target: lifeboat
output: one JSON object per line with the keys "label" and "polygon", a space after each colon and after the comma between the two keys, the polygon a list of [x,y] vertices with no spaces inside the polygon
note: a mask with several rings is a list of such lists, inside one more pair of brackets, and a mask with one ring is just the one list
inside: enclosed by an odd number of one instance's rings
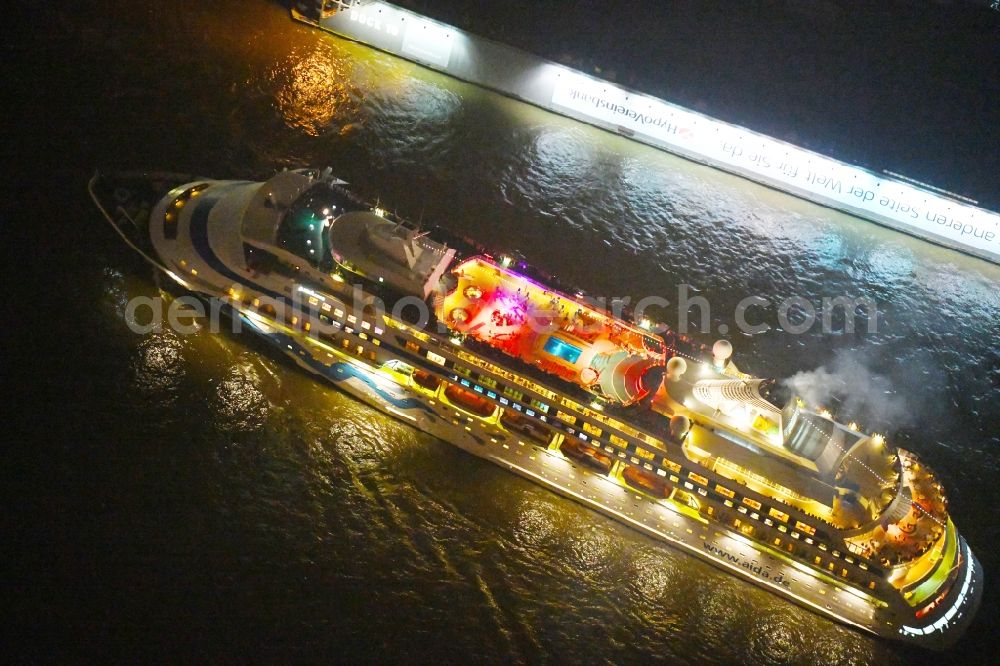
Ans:
{"label": "lifeboat", "polygon": [[563,454],[587,466],[605,473],[609,472],[613,463],[611,457],[592,447],[582,443],[569,439],[563,441],[559,448]]}
{"label": "lifeboat", "polygon": [[665,497],[669,494],[667,490],[667,485],[654,473],[632,466],[628,466],[623,470],[622,477],[628,484],[634,488],[658,497]]}

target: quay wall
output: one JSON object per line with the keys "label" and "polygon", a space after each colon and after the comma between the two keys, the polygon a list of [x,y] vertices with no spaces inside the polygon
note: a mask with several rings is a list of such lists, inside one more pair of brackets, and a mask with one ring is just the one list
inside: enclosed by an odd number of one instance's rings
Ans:
{"label": "quay wall", "polygon": [[386,2],[375,1],[341,11],[313,25],[454,77],[692,160],[745,178],[801,198],[972,255],[1000,264],[1000,215],[930,189],[846,163],[658,99],[538,57],[524,51],[450,26]]}

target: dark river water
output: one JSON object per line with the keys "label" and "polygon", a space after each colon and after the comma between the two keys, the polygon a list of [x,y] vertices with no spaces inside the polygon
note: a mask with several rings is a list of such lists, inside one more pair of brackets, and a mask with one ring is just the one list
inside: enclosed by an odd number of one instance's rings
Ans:
{"label": "dark river water", "polygon": [[798,379],[811,388],[845,382],[837,415],[887,432],[892,441],[921,455],[943,477],[957,524],[986,568],[989,589],[976,625],[950,658],[986,662],[997,625],[1000,436],[1000,268],[795,199],[490,93],[294,23],[279,5],[260,2],[106,2],[45,17],[45,38],[15,37],[6,47],[20,74],[7,78],[24,120],[9,127],[6,148],[29,178],[5,200],[8,242],[26,265],[15,284],[31,296],[30,307],[4,310],[26,336],[13,350],[8,383],[17,392],[10,422],[21,424],[9,486],[15,507],[10,606],[21,656],[337,661],[492,661],[891,664],[927,657],[822,619],[410,428],[310,378],[248,338],[226,334],[130,333],[122,316],[129,297],[159,294],[151,273],[120,244],[86,198],[85,185],[94,167],[171,169],[222,177],[265,177],[284,166],[329,165],[367,198],[508,250],[596,295],[675,297],[680,283],[710,302],[713,331],[694,335],[710,345],[743,297],[871,297],[880,308],[876,332],[731,334],[737,361],[752,373]]}

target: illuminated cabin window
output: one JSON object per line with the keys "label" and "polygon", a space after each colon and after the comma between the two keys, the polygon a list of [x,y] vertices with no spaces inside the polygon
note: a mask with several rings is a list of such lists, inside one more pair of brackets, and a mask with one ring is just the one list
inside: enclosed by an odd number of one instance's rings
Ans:
{"label": "illuminated cabin window", "polygon": [[646,460],[652,460],[655,458],[655,454],[649,451],[642,448],[636,448],[636,455]]}
{"label": "illuminated cabin window", "polygon": [[724,496],[732,499],[735,495],[733,491],[726,488],[718,484],[715,486],[715,490]]}
{"label": "illuminated cabin window", "polygon": [[444,357],[432,351],[428,350],[426,355],[427,359],[437,364],[443,366],[447,360]]}
{"label": "illuminated cabin window", "polygon": [[663,460],[663,466],[677,473],[681,473],[681,466],[678,464],[665,458]]}
{"label": "illuminated cabin window", "polygon": [[457,374],[468,378],[472,376],[472,372],[469,368],[459,365],[455,365],[454,370]]}
{"label": "illuminated cabin window", "polygon": [[321,307],[323,311],[328,312],[332,311],[331,305],[327,303],[323,303]]}
{"label": "illuminated cabin window", "polygon": [[585,421],[582,425],[583,430],[593,436],[598,437],[602,435],[602,430],[596,426],[590,423]]}
{"label": "illuminated cabin window", "polygon": [[815,529],[812,527],[799,521],[795,521],[795,527],[803,532],[813,536],[815,535]]}
{"label": "illuminated cabin window", "polygon": [[[404,344],[405,349],[414,353],[418,353],[421,351],[419,345],[412,341],[406,341],[405,346]],[[429,354],[434,352],[428,352]]]}
{"label": "illuminated cabin window", "polygon": [[164,237],[169,240],[173,240],[177,238],[178,234],[178,224],[177,215],[172,208],[164,214]]}
{"label": "illuminated cabin window", "polygon": [[530,402],[531,405],[543,413],[548,413],[549,409],[548,405],[536,399],[532,399]]}
{"label": "illuminated cabin window", "polygon": [[497,384],[496,380],[491,377],[483,375],[479,375],[478,379],[481,384],[490,388],[496,388]]}
{"label": "illuminated cabin window", "polygon": [[578,410],[582,409],[582,406],[569,398],[563,397],[561,400],[561,404],[572,409]]}
{"label": "illuminated cabin window", "polygon": [[508,386],[503,388],[503,393],[508,396],[516,400],[523,400],[524,396],[523,392]]}
{"label": "illuminated cabin window", "polygon": [[814,559],[814,563],[817,565],[821,565],[822,561],[820,556],[815,556]]}
{"label": "illuminated cabin window", "polygon": [[757,510],[760,510],[762,506],[761,503],[754,500],[750,498],[745,497],[741,499],[743,503]]}
{"label": "illuminated cabin window", "polygon": [[773,545],[778,546],[782,545],[781,544],[781,542],[780,538],[775,538],[773,541]]}
{"label": "illuminated cabin window", "polygon": [[616,434],[613,433],[608,437],[612,444],[623,447],[627,447],[628,442]]}
{"label": "illuminated cabin window", "polygon": [[769,515],[778,519],[784,522],[788,522],[789,518],[789,515],[775,508],[770,508],[768,512]]}
{"label": "illuminated cabin window", "polygon": [[338,308],[334,310],[334,315],[338,317],[343,317],[345,313],[344,312],[344,311]]}
{"label": "illuminated cabin window", "polygon": [[704,477],[693,472],[689,472],[687,477],[703,486],[708,484],[708,479]]}

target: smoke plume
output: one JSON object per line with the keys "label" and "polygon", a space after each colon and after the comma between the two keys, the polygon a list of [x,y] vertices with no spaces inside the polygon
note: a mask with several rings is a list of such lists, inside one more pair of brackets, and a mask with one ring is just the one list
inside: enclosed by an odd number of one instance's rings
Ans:
{"label": "smoke plume", "polygon": [[809,408],[820,406],[830,409],[839,421],[858,421],[871,428],[898,427],[904,425],[912,412],[904,400],[893,388],[893,383],[887,378],[870,370],[863,362],[847,351],[841,351],[828,363],[814,370],[797,373],[783,382],[784,386],[803,399]]}

